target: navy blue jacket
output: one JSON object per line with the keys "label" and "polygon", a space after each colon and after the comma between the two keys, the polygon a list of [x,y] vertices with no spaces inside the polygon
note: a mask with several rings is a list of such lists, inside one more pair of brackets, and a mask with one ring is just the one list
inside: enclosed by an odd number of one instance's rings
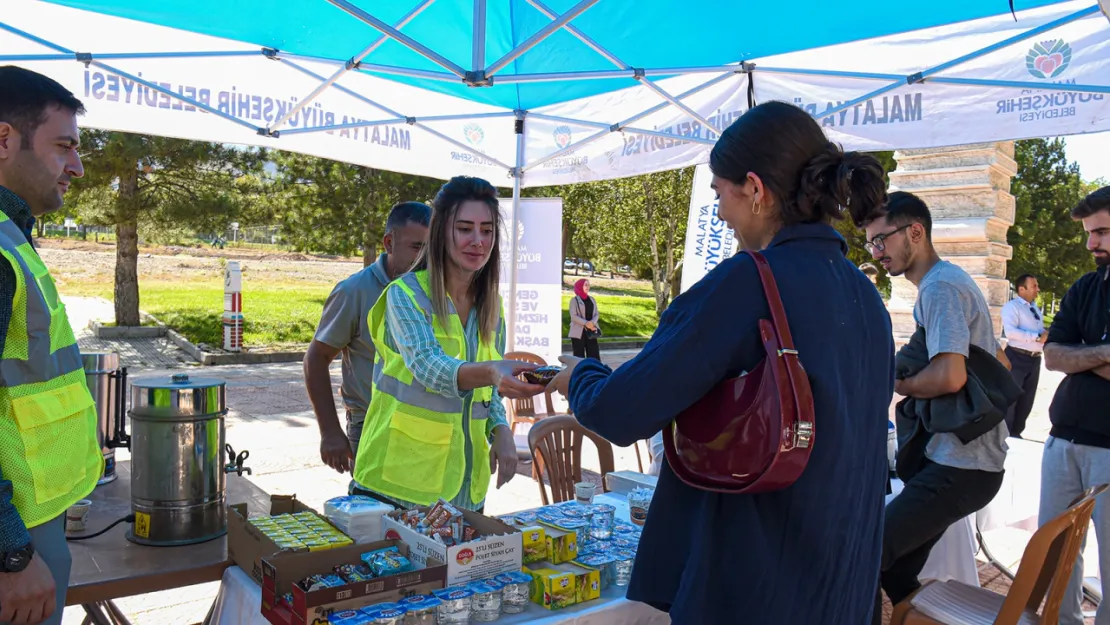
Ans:
{"label": "navy blue jacket", "polygon": [[[832,227],[822,224],[806,224],[783,229],[764,252],[777,282],[802,363],[810,378],[815,404],[815,443],[807,468],[798,481],[788,489],[760,495],[722,495],[687,487],[664,463],[640,545],[628,597],[670,612],[674,624],[737,623],[752,625],[861,625],[870,621],[878,584],[887,464],[886,447],[888,412],[893,393],[894,351],[890,318],[874,285],[845,257],[846,243]],[[753,261],[742,253],[723,262],[667,308],[653,337],[638,356],[614,371],[594,360],[581,361],[570,381],[570,406],[582,424],[621,447],[654,435],[721,380],[753,367],[765,356],[757,335],[757,321],[770,315]]]}

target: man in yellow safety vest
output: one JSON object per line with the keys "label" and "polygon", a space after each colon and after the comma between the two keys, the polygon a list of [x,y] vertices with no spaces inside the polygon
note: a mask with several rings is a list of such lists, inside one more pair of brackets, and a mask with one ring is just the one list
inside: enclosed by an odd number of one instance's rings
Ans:
{"label": "man in yellow safety vest", "polygon": [[0,413],[0,624],[60,624],[71,564],[64,528],[65,510],[92,491],[104,467],[96,433],[97,419],[74,335],[52,279],[30,241],[34,219],[60,208],[71,180],[84,174],[78,153],[79,137],[76,116],[84,111],[82,103],[57,82],[23,68],[0,66]]}

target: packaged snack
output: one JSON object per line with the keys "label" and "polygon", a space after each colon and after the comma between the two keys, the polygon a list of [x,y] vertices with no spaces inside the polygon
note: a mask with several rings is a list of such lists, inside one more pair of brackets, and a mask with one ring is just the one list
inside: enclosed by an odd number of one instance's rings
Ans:
{"label": "packaged snack", "polygon": [[603,591],[610,587],[614,583],[615,571],[615,562],[614,558],[611,554],[604,552],[599,552],[586,555],[581,555],[576,562],[591,568],[597,569],[600,575],[600,590]]}
{"label": "packaged snack", "polygon": [[359,610],[345,610],[331,614],[328,618],[329,625],[366,625],[371,622],[366,614]]}
{"label": "packaged snack", "polygon": [[537,513],[534,511],[526,511],[522,512],[514,513],[513,517],[518,525],[522,525],[526,526],[534,524],[537,520]]}
{"label": "packaged snack", "polygon": [[289,608],[292,609],[294,601],[292,591],[281,596],[279,600],[279,603],[283,604]]}
{"label": "packaged snack", "polygon": [[437,609],[441,603],[439,599],[432,595],[414,595],[398,601],[406,610],[404,625],[436,625],[436,613]]}
{"label": "packaged snack", "polygon": [[342,586],[348,583],[339,576],[334,574],[321,574],[311,576],[299,582],[299,585],[304,591],[309,592],[322,589]]}
{"label": "packaged snack", "polygon": [[464,587],[450,587],[433,591],[434,596],[440,599],[441,603],[437,609],[437,625],[464,625],[470,622],[471,610],[472,591]]}
{"label": "packaged snack", "polygon": [[353,564],[343,564],[335,567],[335,572],[341,577],[349,583],[370,581],[374,577],[369,568],[364,564],[357,565]]}
{"label": "packaged snack", "polygon": [[493,580],[486,580],[471,583],[466,586],[473,592],[471,603],[471,621],[488,622],[496,621],[500,617],[502,605],[501,589],[502,585]]}
{"label": "packaged snack", "polygon": [[402,555],[396,547],[390,547],[363,554],[359,557],[365,562],[374,576],[379,577],[410,571],[414,568],[410,560]]}
{"label": "packaged snack", "polygon": [[362,609],[362,613],[368,618],[367,625],[404,625],[406,610],[401,604],[395,603],[382,603]]}
{"label": "packaged snack", "polygon": [[519,571],[515,571],[499,575],[494,578],[503,585],[502,590],[502,611],[507,614],[514,614],[524,612],[529,601],[532,580],[531,576]]}
{"label": "packaged snack", "polygon": [[558,373],[562,371],[562,367],[556,366],[543,366],[531,371],[524,372],[523,375],[526,381],[532,384],[545,385],[553,379]]}
{"label": "packaged snack", "polygon": [[552,610],[562,609],[574,605],[577,601],[575,573],[540,566],[536,568],[530,568],[529,571],[533,579],[531,601],[547,609]]}

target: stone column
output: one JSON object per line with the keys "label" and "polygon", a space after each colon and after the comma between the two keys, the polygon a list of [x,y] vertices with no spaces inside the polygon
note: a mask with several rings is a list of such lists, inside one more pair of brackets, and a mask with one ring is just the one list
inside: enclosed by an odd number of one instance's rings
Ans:
{"label": "stone column", "polygon": [[[890,175],[890,189],[913,193],[925,201],[933,216],[933,243],[940,257],[964,268],[980,286],[991,310],[996,335],[1001,335],[1000,311],[1010,297],[1009,283],[1006,278],[1006,261],[1012,257],[1012,249],[1007,243],[1007,231],[1014,222],[1015,201],[1010,192],[1012,178],[1017,172],[1013,141],[956,146],[949,148],[897,151],[894,156],[899,166]],[[892,294],[888,306],[892,318],[896,340],[901,342],[908,338],[915,328],[911,310],[917,295],[915,286],[903,277],[892,278]]]}

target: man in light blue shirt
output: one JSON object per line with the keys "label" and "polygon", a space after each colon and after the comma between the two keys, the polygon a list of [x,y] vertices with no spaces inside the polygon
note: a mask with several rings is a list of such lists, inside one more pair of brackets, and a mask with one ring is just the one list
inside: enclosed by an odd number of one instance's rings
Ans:
{"label": "man in light blue shirt", "polygon": [[1037,278],[1029,274],[1023,274],[1015,280],[1016,297],[1004,306],[1001,314],[1005,337],[1009,340],[1005,352],[1012,365],[1011,372],[1016,383],[1023,389],[1023,393],[1010,408],[1006,416],[1006,423],[1011,436],[1020,438],[1033,405],[1038,385],[1042,359],[1043,344],[1048,335],[1042,313],[1035,303],[1039,290]]}

